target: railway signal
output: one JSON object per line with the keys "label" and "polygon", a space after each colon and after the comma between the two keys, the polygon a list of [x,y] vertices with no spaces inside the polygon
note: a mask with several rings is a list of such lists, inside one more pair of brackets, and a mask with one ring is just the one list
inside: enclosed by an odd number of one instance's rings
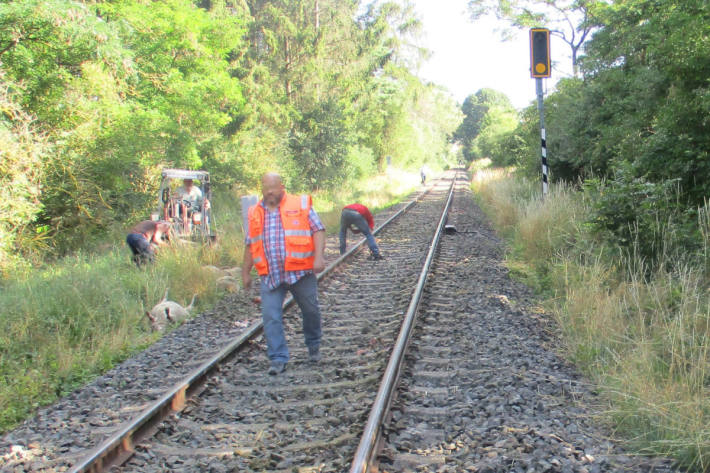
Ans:
{"label": "railway signal", "polygon": [[531,77],[536,78],[549,78],[551,74],[550,45],[550,30],[543,28],[531,28],[530,33]]}
{"label": "railway signal", "polygon": [[543,198],[548,193],[548,170],[546,150],[546,136],[544,122],[544,104],[543,97],[542,78],[547,78],[551,76],[550,35],[550,30],[543,28],[530,28],[530,49],[531,65],[530,67],[531,77],[535,78],[538,101],[538,108],[540,117],[541,137],[542,187]]}

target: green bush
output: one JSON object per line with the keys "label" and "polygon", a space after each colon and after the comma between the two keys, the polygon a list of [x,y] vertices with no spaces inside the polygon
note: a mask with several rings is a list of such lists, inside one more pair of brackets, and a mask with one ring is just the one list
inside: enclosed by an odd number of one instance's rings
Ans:
{"label": "green bush", "polygon": [[634,178],[629,168],[620,168],[611,180],[591,179],[585,181],[584,188],[594,204],[590,220],[591,227],[610,244],[621,248],[630,254],[635,254],[646,261],[650,269],[654,269],[659,261],[667,261],[670,255],[693,254],[699,247],[700,241],[697,226],[697,212],[689,210],[688,206],[681,201],[682,195],[677,179],[670,179],[657,182],[652,182],[642,178]]}

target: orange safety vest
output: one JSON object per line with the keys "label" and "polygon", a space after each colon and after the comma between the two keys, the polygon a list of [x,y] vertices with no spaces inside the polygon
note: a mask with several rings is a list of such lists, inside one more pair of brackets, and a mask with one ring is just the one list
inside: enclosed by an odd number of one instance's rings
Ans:
{"label": "orange safety vest", "polygon": [[[308,217],[312,204],[312,198],[308,195],[297,196],[285,194],[279,206],[281,220],[285,236],[285,247],[286,253],[284,269],[288,271],[306,270],[313,269],[315,247]],[[249,208],[248,214],[249,228],[249,243],[254,265],[261,276],[268,274],[268,265],[264,249],[263,241],[265,209],[258,203]]]}

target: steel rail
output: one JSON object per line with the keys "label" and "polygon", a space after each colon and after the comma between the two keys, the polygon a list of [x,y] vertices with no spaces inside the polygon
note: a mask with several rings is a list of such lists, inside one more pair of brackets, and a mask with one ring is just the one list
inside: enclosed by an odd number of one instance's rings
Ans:
{"label": "steel rail", "polygon": [[[155,401],[137,416],[121,424],[114,433],[72,467],[69,473],[98,472],[105,471],[126,461],[133,455],[136,445],[142,441],[153,436],[158,429],[158,425],[164,418],[183,409],[188,399],[201,391],[209,377],[219,369],[219,365],[237,353],[242,346],[261,332],[264,324],[259,321],[246,328],[242,334],[168,390],[164,395]],[[317,276],[318,282],[360,248],[367,239],[362,238],[359,242],[329,265]],[[405,212],[429,192],[430,188],[418,194],[418,195],[374,230],[372,234],[377,234],[395,219]],[[283,304],[284,311],[293,305],[294,299],[290,295]]]}
{"label": "steel rail", "polygon": [[370,412],[367,423],[351,465],[350,473],[366,473],[369,469],[375,447],[380,437],[382,423],[387,412],[399,377],[402,363],[404,356],[416,318],[417,311],[432,262],[444,227],[446,222],[453,195],[457,174],[455,174],[449,192],[448,198],[419,277],[418,282],[387,366],[383,375],[381,384]]}

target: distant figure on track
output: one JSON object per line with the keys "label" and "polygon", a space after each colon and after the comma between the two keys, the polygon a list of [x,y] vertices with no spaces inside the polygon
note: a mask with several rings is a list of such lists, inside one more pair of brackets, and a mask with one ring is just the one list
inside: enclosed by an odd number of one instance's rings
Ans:
{"label": "distant figure on track", "polygon": [[262,200],[250,208],[248,214],[248,226],[242,270],[243,285],[247,291],[251,286],[251,269],[254,265],[260,278],[261,306],[264,334],[267,342],[267,354],[270,360],[269,375],[277,375],[284,371],[289,355],[284,331],[282,306],[287,290],[291,292],[301,311],[304,336],[311,363],[320,361],[321,325],[321,315],[317,295],[317,280],[314,272],[321,272],[325,267],[324,253],[325,245],[325,228],[313,207],[310,195],[291,195],[286,193],[280,175],[268,172],[262,178]]}
{"label": "distant figure on track", "polygon": [[426,180],[426,170],[424,166],[423,165],[420,169],[421,184],[424,185]]}
{"label": "distant figure on track", "polygon": [[355,234],[362,232],[365,237],[371,253],[370,259],[377,260],[383,259],[377,244],[371,231],[374,229],[374,220],[372,214],[366,206],[356,203],[344,207],[341,214],[339,240],[340,238],[340,254],[345,253],[346,245],[346,236],[348,228]]}
{"label": "distant figure on track", "polygon": [[158,221],[147,220],[137,223],[130,231],[126,238],[126,242],[133,254],[132,261],[140,268],[144,263],[153,262],[155,256],[155,252],[159,246],[165,244],[163,237],[169,238],[171,228],[171,224],[166,221]]}

